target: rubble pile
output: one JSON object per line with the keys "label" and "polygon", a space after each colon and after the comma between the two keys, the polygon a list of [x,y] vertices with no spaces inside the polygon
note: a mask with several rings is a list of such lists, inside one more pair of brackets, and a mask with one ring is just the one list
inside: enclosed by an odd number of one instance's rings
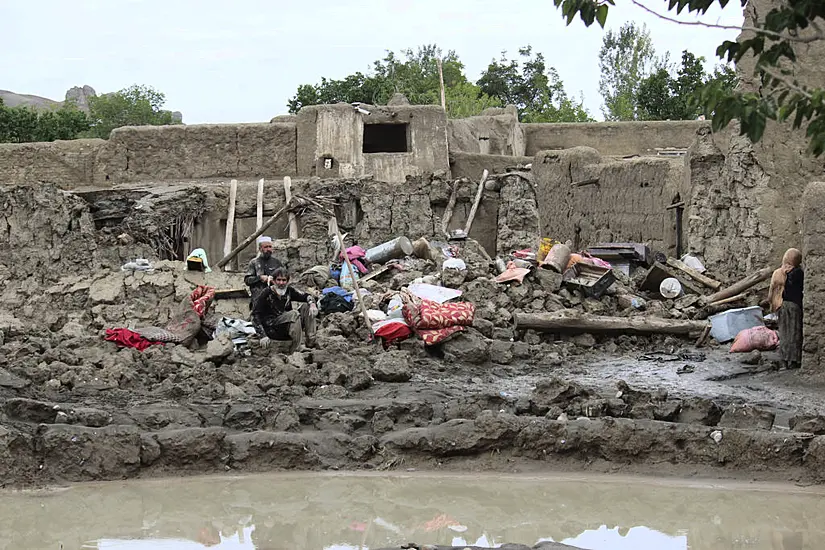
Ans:
{"label": "rubble pile", "polygon": [[[676,464],[771,472],[816,479],[825,477],[825,445],[818,436],[823,420],[815,414],[794,419],[795,432],[775,434],[771,410],[632,388],[619,380],[599,388],[584,387],[555,376],[554,369],[600,351],[681,349],[705,321],[677,333],[659,330],[698,316],[703,297],[686,295],[663,299],[662,288],[649,291],[651,274],[667,264],[632,251],[628,271],[584,251],[553,269],[561,243],[541,241],[534,226],[507,221],[513,240],[500,240],[494,255],[467,235],[411,235],[407,242],[375,242],[365,250],[348,237],[344,253],[363,264],[366,272],[345,278],[343,254],[325,237],[333,261],[295,274],[298,286],[321,297],[325,290],[350,299],[343,311],[320,311],[316,345],[292,354],[258,347],[255,335],[227,334],[217,328],[225,320],[243,320],[249,311],[241,273],[188,271],[186,262],[162,260],[151,242],[142,242],[116,224],[97,228],[86,204],[75,196],[44,188],[2,188],[0,199],[5,204],[0,233],[0,446],[2,480],[14,484],[240,470],[340,468],[459,467],[494,450],[499,460],[487,467],[508,469],[517,461],[587,465],[595,456],[612,464]],[[216,289],[215,300],[203,319],[204,330],[190,344],[151,345],[142,351],[103,340],[107,328],[163,326],[201,284]],[[629,333],[604,324],[581,331],[575,324],[607,320],[632,323]],[[530,203],[521,192],[508,203],[515,212],[530,213]],[[405,337],[382,336],[381,325],[406,325]],[[450,314],[445,327],[426,319],[445,311]]]}

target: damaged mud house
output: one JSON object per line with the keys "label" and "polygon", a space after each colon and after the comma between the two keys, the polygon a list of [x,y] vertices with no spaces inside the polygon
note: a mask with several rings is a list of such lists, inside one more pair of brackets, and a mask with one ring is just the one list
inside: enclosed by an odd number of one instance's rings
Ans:
{"label": "damaged mud house", "polygon": [[[520,124],[512,108],[489,110],[480,116],[450,120],[439,106],[412,106],[398,96],[388,105],[320,105],[258,124],[127,127],[114,130],[109,139],[0,146],[0,480],[13,485],[199,472],[344,468],[471,467],[512,471],[525,465],[685,473],[700,467],[715,476],[825,480],[825,426],[816,389],[790,400],[784,385],[795,372],[773,381],[769,354],[748,354],[749,367],[727,353],[743,315],[756,311],[759,325],[769,275],[787,247],[798,246],[806,256],[805,373],[815,378],[825,363],[822,303],[825,281],[822,217],[825,207],[821,162],[805,156],[804,136],[773,124],[764,144],[752,144],[732,129],[713,134],[705,121],[556,124]],[[350,306],[343,311],[321,312],[316,346],[292,354],[260,349],[242,327],[249,311],[242,271],[256,252],[255,229],[281,212],[264,231],[300,286],[317,295],[334,287]],[[165,327],[202,284],[216,293],[198,319],[199,334],[139,350],[103,340],[106,329]],[[337,277],[347,268],[329,220],[333,216],[352,260],[369,260],[352,283]],[[187,270],[186,257],[201,247],[212,270]],[[760,378],[771,389],[759,394],[736,387],[736,380]],[[822,82],[822,68],[800,62],[801,71]]]}

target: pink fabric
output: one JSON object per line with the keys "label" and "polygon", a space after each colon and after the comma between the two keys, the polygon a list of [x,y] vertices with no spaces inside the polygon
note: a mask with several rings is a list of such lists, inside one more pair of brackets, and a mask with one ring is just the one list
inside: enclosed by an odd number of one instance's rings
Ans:
{"label": "pink fabric", "polygon": [[[362,274],[368,273],[368,270],[361,260],[361,259],[366,257],[366,252],[361,246],[356,245],[346,249],[346,254],[353,266]],[[343,260],[344,256],[342,252],[339,257]]]}
{"label": "pink fabric", "polygon": [[523,282],[524,277],[530,272],[530,269],[517,267],[513,261],[507,263],[507,269],[495,278],[495,282],[501,283],[511,281]]}

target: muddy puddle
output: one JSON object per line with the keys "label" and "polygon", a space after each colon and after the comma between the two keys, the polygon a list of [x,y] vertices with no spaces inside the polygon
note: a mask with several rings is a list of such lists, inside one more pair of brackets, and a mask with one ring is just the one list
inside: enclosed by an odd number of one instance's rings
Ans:
{"label": "muddy puddle", "polygon": [[0,493],[0,549],[239,549],[368,550],[410,542],[461,545],[495,546],[509,541],[532,545],[548,539],[594,550],[795,550],[821,548],[825,535],[825,489],[788,486],[661,481],[622,477],[550,477],[493,475],[439,476],[414,473],[394,476],[302,474],[174,479],[86,484],[57,489]]}

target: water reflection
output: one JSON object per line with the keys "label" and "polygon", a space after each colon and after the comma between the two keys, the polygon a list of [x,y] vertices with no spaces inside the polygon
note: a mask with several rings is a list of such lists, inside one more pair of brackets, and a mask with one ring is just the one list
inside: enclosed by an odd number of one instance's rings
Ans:
{"label": "water reflection", "polygon": [[74,486],[66,490],[13,493],[0,493],[0,550],[25,548],[150,549],[217,549],[272,550],[284,548],[368,550],[413,541],[439,544],[496,546],[508,541],[531,545],[543,540],[558,541],[593,550],[726,550],[744,548],[751,550],[804,550],[822,547],[825,503],[819,490],[792,493],[791,486],[778,491],[663,485],[637,479],[606,481],[605,477],[580,480],[510,476],[343,476],[296,474],[290,475],[115,482]]}

